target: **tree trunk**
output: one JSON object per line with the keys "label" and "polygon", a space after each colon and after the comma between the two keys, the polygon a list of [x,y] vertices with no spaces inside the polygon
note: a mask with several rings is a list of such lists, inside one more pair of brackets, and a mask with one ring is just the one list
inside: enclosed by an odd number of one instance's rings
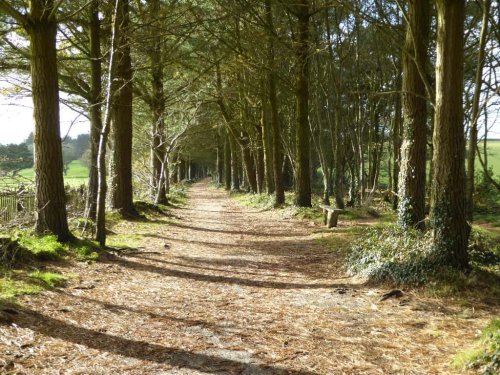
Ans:
{"label": "tree trunk", "polygon": [[276,84],[275,50],[274,47],[274,30],[272,10],[271,0],[265,0],[266,20],[269,28],[267,41],[268,45],[267,57],[268,71],[268,90],[271,113],[272,143],[272,154],[274,178],[275,205],[281,205],[285,203],[284,187],[283,182],[282,166],[283,162],[283,157],[281,141],[281,128],[278,110],[278,104]]}
{"label": "tree trunk", "polygon": [[250,147],[250,141],[249,136],[246,132],[242,132],[242,136],[239,143],[241,147],[243,159],[243,169],[247,178],[248,183],[251,193],[257,193],[258,189],[257,184],[257,177],[254,159]]}
{"label": "tree trunk", "polygon": [[90,17],[90,56],[91,82],[89,107],[91,128],[90,126],[90,158],[89,181],[88,192],[86,206],[86,217],[94,221],[96,220],[96,213],[98,185],[97,157],[99,145],[100,134],[102,130],[102,91],[101,44],[100,39],[101,35],[101,23],[99,19],[99,1],[95,0],[91,2]]}
{"label": "tree trunk", "polygon": [[106,152],[108,137],[110,131],[112,106],[117,83],[114,79],[115,65],[116,64],[115,55],[116,42],[120,32],[117,17],[121,0],[116,0],[114,8],[113,17],[111,43],[109,55],[109,63],[107,83],[104,122],[100,136],[97,159],[98,181],[98,188],[96,212],[96,239],[99,243],[101,247],[105,247],[106,239],[105,217],[106,205],[107,184],[106,175]]}
{"label": "tree trunk", "polygon": [[218,185],[223,185],[224,169],[224,161],[225,157],[224,150],[224,146],[223,142],[221,145],[220,135],[218,132],[217,137],[217,152],[216,177],[216,181]]}
{"label": "tree trunk", "polygon": [[37,209],[36,222],[36,231],[41,234],[48,231],[56,235],[59,241],[67,241],[73,238],[68,227],[63,172],[62,148],[61,144],[59,114],[59,96],[56,43],[57,22],[51,16],[54,4],[52,0],[32,0],[29,21],[27,28],[30,38],[31,60],[32,94],[34,106],[34,117],[35,129],[34,133],[36,205]]}
{"label": "tree trunk", "polygon": [[266,87],[263,87],[262,112],[261,123],[262,121],[262,143],[264,158],[264,168],[266,192],[270,195],[274,193],[273,159],[272,155],[271,138],[271,124],[268,113],[267,97],[266,94],[267,92]]}
{"label": "tree trunk", "polygon": [[236,191],[240,190],[240,175],[239,171],[240,167],[240,155],[241,149],[231,133],[229,136],[230,140],[231,152],[231,190]]}
{"label": "tree trunk", "polygon": [[428,0],[409,0],[408,21],[405,45],[403,55],[403,139],[401,153],[401,163],[398,184],[399,203],[398,208],[398,223],[404,230],[412,227],[424,229],[425,207],[426,152],[427,130],[427,116],[426,89],[418,64],[422,67],[426,60],[429,30],[430,12],[430,5]]}
{"label": "tree trunk", "polygon": [[[401,99],[402,95],[396,93],[394,107],[395,113],[392,130],[392,147],[393,159],[392,184],[394,191],[397,191],[398,186],[399,182],[399,177],[401,161],[401,139],[402,117],[402,101]],[[398,68],[395,84],[395,90],[399,92],[402,86],[401,72]],[[393,209],[396,210],[399,204],[399,199],[397,194],[394,194],[392,204]]]}
{"label": "tree trunk", "polygon": [[468,220],[472,222],[473,218],[474,202],[473,203],[474,185],[475,163],[478,129],[477,125],[480,114],[479,104],[481,93],[483,69],[485,62],[485,51],[488,29],[488,23],[490,11],[491,0],[481,0],[483,15],[481,33],[480,35],[478,57],[473,100],[472,107],[472,111],[468,150],[467,167],[466,193],[467,203],[466,211]]}
{"label": "tree trunk", "polygon": [[308,117],[309,113],[309,47],[309,21],[310,17],[309,6],[310,8],[309,0],[302,0],[298,2],[298,39],[296,44],[297,64],[296,101],[296,166],[295,170],[296,174],[296,184],[295,188],[296,194],[296,204],[300,207],[311,207],[310,149],[309,142],[310,134],[309,121]]}
{"label": "tree trunk", "polygon": [[120,30],[117,41],[116,50],[116,68],[115,79],[117,88],[112,108],[112,171],[110,193],[111,208],[117,210],[124,215],[137,215],[133,203],[132,172],[132,100],[133,96],[132,89],[132,66],[130,53],[129,26],[129,0],[120,0],[118,9],[117,20],[117,26]]}
{"label": "tree trunk", "polygon": [[[341,127],[342,125],[340,113],[341,109],[340,102],[340,97],[337,101],[335,119],[334,137],[336,146],[335,149],[335,170],[334,174],[335,186],[335,197],[336,207],[340,209],[345,209],[344,196],[344,163],[345,157],[344,153],[345,149],[345,146],[342,141],[341,137]],[[346,138],[345,135],[342,137]]]}
{"label": "tree trunk", "polygon": [[433,229],[433,243],[436,254],[443,263],[462,269],[468,268],[468,258],[467,247],[470,228],[466,222],[465,199],[464,137],[462,96],[463,92],[464,34],[464,24],[465,2],[461,0],[437,0],[438,27],[437,32],[436,89],[436,100],[435,121],[433,138],[434,150],[434,175],[432,187],[432,198],[431,217]]}
{"label": "tree trunk", "polygon": [[231,175],[232,177],[231,168],[232,162],[231,155],[231,151],[230,136],[227,131],[223,132],[225,133],[224,142],[224,176],[225,190],[229,191],[230,189],[231,191],[231,180],[232,182]]}
{"label": "tree trunk", "polygon": [[165,109],[165,104],[163,82],[163,78],[162,43],[161,36],[156,27],[155,17],[158,17],[160,10],[160,0],[152,0],[150,3],[150,9],[153,27],[151,31],[152,37],[152,48],[150,54],[151,65],[152,103],[153,120],[152,131],[151,164],[152,168],[151,185],[155,204],[167,204],[168,202],[166,195],[166,187],[165,180],[169,177],[165,175],[166,152],[165,131],[164,115]]}
{"label": "tree trunk", "polygon": [[265,176],[265,160],[264,153],[263,126],[262,122],[261,124],[257,125],[256,129],[257,133],[257,137],[256,144],[257,142],[256,153],[256,160],[257,182],[257,193],[262,195],[264,186]]}

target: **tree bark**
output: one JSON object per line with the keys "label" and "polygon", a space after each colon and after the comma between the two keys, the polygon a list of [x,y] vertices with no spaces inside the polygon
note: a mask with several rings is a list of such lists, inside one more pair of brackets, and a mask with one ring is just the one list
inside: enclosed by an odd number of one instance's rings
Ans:
{"label": "tree bark", "polygon": [[257,145],[255,155],[256,162],[257,182],[257,193],[262,195],[264,186],[265,176],[265,163],[264,150],[263,127],[264,125],[261,123],[256,126],[257,137],[256,142]]}
{"label": "tree bark", "polygon": [[296,194],[296,204],[300,207],[311,207],[310,147],[309,142],[310,134],[309,121],[308,117],[309,113],[309,34],[310,5],[308,0],[302,0],[298,2],[298,9],[297,13],[298,21],[298,33],[296,46],[297,62],[296,103],[296,166],[295,170],[296,174],[296,184],[295,188]]}
{"label": "tree bark", "polygon": [[93,0],[91,4],[90,13],[90,59],[91,81],[89,107],[90,121],[90,158],[89,181],[88,192],[86,206],[86,217],[94,221],[96,217],[98,186],[97,158],[98,152],[100,135],[102,128],[102,69],[101,65],[102,61],[101,50],[101,23],[99,19],[99,0]]}
{"label": "tree bark", "polygon": [[132,86],[132,65],[130,52],[129,27],[129,0],[120,0],[117,17],[117,26],[120,30],[117,41],[116,52],[116,68],[115,79],[117,87],[112,109],[112,153],[110,197],[111,204],[111,208],[117,210],[124,215],[137,215],[133,203],[132,172],[132,101],[133,97]]}
{"label": "tree bark", "polygon": [[166,194],[166,180],[169,176],[165,174],[166,154],[165,129],[164,115],[165,109],[165,103],[163,83],[163,74],[162,43],[160,31],[154,26],[158,26],[155,20],[160,11],[160,0],[152,0],[150,3],[150,15],[152,19],[152,28],[151,32],[152,48],[150,53],[151,69],[152,101],[153,122],[152,127],[152,134],[151,157],[152,174],[151,178],[152,194],[155,204],[167,204],[168,200]]}
{"label": "tree bark", "polygon": [[268,100],[267,89],[264,85],[263,89],[262,108],[261,122],[262,124],[262,143],[264,158],[265,178],[266,193],[271,196],[274,192],[273,158],[272,156],[271,137],[271,125],[268,107]]}
{"label": "tree bark", "polygon": [[431,221],[433,228],[433,242],[435,253],[443,263],[461,269],[468,269],[468,258],[467,247],[470,228],[466,222],[465,201],[465,179],[464,156],[465,145],[463,121],[463,109],[462,96],[463,92],[464,38],[464,24],[465,0],[437,0],[438,27],[437,32],[436,89],[436,100],[435,121],[433,138],[434,152],[434,175],[432,189]]}
{"label": "tree bark", "polygon": [[231,168],[232,163],[231,156],[231,146],[229,137],[230,137],[226,129],[225,133],[224,142],[224,176],[225,190],[229,191],[230,189],[231,191],[231,180],[232,182],[231,175],[232,177]]}
{"label": "tree bark", "polygon": [[57,63],[56,40],[57,24],[52,15],[54,4],[52,0],[32,0],[29,18],[26,28],[30,37],[32,90],[35,128],[34,135],[35,163],[35,188],[37,213],[36,218],[36,231],[41,234],[46,232],[50,232],[56,235],[59,241],[67,241],[73,238],[68,227],[63,172],[62,150],[60,132],[59,107],[59,93]]}
{"label": "tree bark", "polygon": [[240,155],[241,149],[238,144],[233,135],[229,133],[231,152],[231,190],[236,191],[240,190],[240,175],[239,171],[240,167]]}
{"label": "tree bark", "polygon": [[398,182],[398,194],[399,198],[398,213],[398,223],[404,230],[412,227],[424,229],[425,206],[426,154],[427,132],[427,113],[426,90],[419,66],[423,67],[426,60],[429,30],[430,12],[430,5],[428,0],[409,0],[408,20],[405,44],[403,55],[403,138],[401,156],[400,172]]}
{"label": "tree bark", "polygon": [[100,134],[97,160],[98,182],[98,189],[96,211],[96,239],[99,243],[101,247],[105,247],[106,241],[105,215],[106,209],[107,180],[106,175],[106,152],[111,123],[113,100],[117,82],[113,79],[115,71],[114,67],[116,63],[115,56],[115,51],[117,39],[120,33],[117,16],[121,0],[115,0],[113,16],[111,43],[109,56],[108,75],[106,91],[105,109],[104,122]]}
{"label": "tree bark", "polygon": [[[392,130],[392,142],[393,164],[392,178],[393,178],[392,184],[394,191],[397,191],[399,183],[399,177],[401,161],[401,139],[402,117],[402,101],[401,99],[402,95],[396,94],[395,99],[394,107],[395,113]],[[401,72],[398,68],[395,84],[396,91],[400,91],[402,86]],[[392,202],[392,206],[395,211],[399,204],[399,199],[397,194],[394,194]]]}
{"label": "tree bark", "polygon": [[474,93],[472,107],[472,112],[469,139],[467,165],[466,195],[467,201],[467,208],[466,206],[467,218],[469,221],[473,221],[474,201],[473,203],[474,187],[475,162],[478,133],[478,129],[477,125],[480,114],[479,104],[481,93],[483,69],[485,62],[485,51],[488,29],[488,23],[491,4],[491,0],[482,0],[481,2],[483,14],[481,31],[478,49],[477,66],[475,81]]}
{"label": "tree bark", "polygon": [[274,179],[275,205],[277,206],[285,203],[284,187],[283,182],[282,166],[283,162],[283,155],[281,141],[281,128],[278,109],[278,102],[276,84],[275,50],[274,45],[274,28],[272,10],[271,0],[265,0],[266,19],[268,26],[268,49],[267,53],[268,75],[268,89],[269,101],[271,112],[272,144],[272,156]]}

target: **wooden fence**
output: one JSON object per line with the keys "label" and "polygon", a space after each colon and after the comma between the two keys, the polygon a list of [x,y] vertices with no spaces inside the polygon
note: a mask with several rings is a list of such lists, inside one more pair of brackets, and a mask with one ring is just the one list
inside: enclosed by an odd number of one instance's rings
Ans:
{"label": "wooden fence", "polygon": [[30,213],[35,211],[35,196],[33,192],[29,191],[22,190],[20,191],[6,190],[4,191],[0,191],[0,222],[4,223],[8,222],[12,220],[21,213],[26,212]]}

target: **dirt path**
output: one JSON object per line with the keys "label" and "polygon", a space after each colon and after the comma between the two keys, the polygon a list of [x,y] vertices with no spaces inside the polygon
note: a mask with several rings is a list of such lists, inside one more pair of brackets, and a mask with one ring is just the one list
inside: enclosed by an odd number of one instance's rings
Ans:
{"label": "dirt path", "polygon": [[310,223],[293,220],[279,220],[274,214],[241,207],[224,194],[201,183],[190,188],[188,208],[175,210],[177,219],[161,222],[127,224],[117,229],[143,235],[143,242],[138,251],[121,256],[111,256],[99,263],[70,265],[62,271],[77,274],[67,287],[22,299],[24,308],[11,326],[0,327],[0,372],[20,374],[360,374],[440,374],[453,373],[448,364],[456,351],[472,341],[479,328],[484,325],[487,313],[477,310],[472,314],[463,314],[459,307],[444,307],[436,301],[425,300],[409,295],[402,304],[398,299],[378,303],[381,292],[341,276],[336,263],[337,255],[324,247],[314,234]]}

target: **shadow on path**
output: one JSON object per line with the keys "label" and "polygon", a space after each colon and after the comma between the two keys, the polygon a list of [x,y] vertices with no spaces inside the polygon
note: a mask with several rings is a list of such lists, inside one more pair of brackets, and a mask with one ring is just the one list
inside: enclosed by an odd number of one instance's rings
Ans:
{"label": "shadow on path", "polygon": [[244,372],[248,374],[263,375],[280,374],[285,375],[315,375],[315,373],[307,371],[298,371],[277,367],[245,363],[210,354],[198,353],[176,348],[168,347],[143,341],[135,340],[99,332],[64,322],[64,321],[47,316],[32,310],[22,310],[21,316],[16,320],[16,324],[21,327],[30,329],[44,335],[105,352],[110,352],[124,356],[177,367],[188,368],[211,373],[240,374]]}
{"label": "shadow on path", "polygon": [[261,288],[280,289],[308,289],[339,288],[352,287],[352,284],[324,283],[292,283],[264,280],[258,280],[235,277],[215,275],[211,275],[179,270],[147,264],[122,258],[114,257],[110,257],[105,261],[107,262],[138,271],[142,271],[159,274],[163,276],[180,278],[206,282],[245,286]]}

